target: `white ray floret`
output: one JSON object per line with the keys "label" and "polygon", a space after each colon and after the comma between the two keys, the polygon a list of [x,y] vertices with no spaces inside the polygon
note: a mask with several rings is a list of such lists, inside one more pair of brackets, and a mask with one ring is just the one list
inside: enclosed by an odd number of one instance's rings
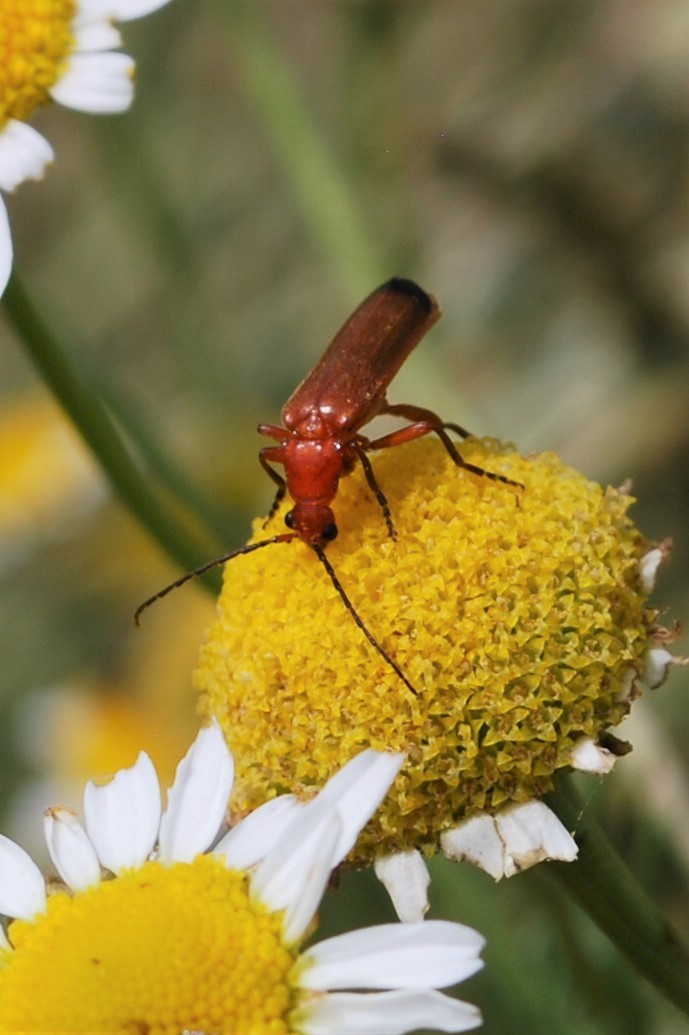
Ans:
{"label": "white ray floret", "polygon": [[47,899],[45,884],[42,874],[29,855],[20,847],[4,835],[0,835],[0,913],[14,918],[29,919],[45,910]]}
{"label": "white ray floret", "polygon": [[234,778],[234,764],[219,726],[214,722],[201,731],[185,758],[178,765],[174,783],[168,795],[168,805],[160,821],[159,838],[159,858],[164,861],[189,861],[204,851],[215,838],[223,821]]}
{"label": "white ray floret", "polygon": [[387,890],[399,919],[405,923],[422,920],[429,908],[428,891],[430,880],[428,869],[421,853],[415,850],[395,853],[376,859],[374,865],[375,874]]}
{"label": "white ray floret", "polygon": [[0,188],[11,192],[22,182],[28,179],[40,180],[47,166],[54,160],[54,152],[50,145],[40,133],[25,123],[15,119],[10,119],[0,133]]}
{"label": "white ray floret", "polygon": [[642,589],[645,593],[650,594],[655,586],[657,571],[667,552],[660,547],[654,547],[640,560],[639,575]]}
{"label": "white ray floret", "polygon": [[313,1001],[299,1011],[299,1030],[306,1035],[402,1035],[420,1028],[430,1028],[436,1031],[456,1033],[472,1030],[482,1023],[481,1013],[476,1007],[433,990],[398,991],[362,993],[334,992]]}
{"label": "white ray floret", "polygon": [[575,841],[552,811],[541,801],[536,800],[522,804],[509,806],[493,816],[484,815],[471,818],[441,836],[441,843],[444,854],[455,861],[467,860],[488,873],[496,880],[511,876],[540,862],[548,860],[573,861],[578,851]]}
{"label": "white ray floret", "polygon": [[161,814],[161,800],[159,783],[153,763],[145,752],[141,752],[134,766],[120,771],[108,782],[101,784],[91,781],[86,786],[84,796],[84,813],[86,830],[102,865],[116,874],[126,868],[140,867],[152,851],[158,832]]}
{"label": "white ray floret", "polygon": [[671,665],[685,666],[689,663],[689,659],[672,655],[665,647],[656,647],[648,650],[645,659],[645,668],[642,679],[650,689],[655,689],[662,685],[667,677],[668,671]]}
{"label": "white ray floret", "polygon": [[402,764],[404,756],[400,754],[386,755],[367,749],[358,755],[330,779],[319,795],[305,806],[288,827],[278,849],[274,849],[257,870],[252,886],[253,892],[275,910],[284,909],[286,913],[287,941],[298,939],[311,921],[333,869],[342,861],[353,845],[360,830],[377,808]]}
{"label": "white ray floret", "polygon": [[312,947],[301,959],[305,969],[300,986],[316,990],[358,988],[390,989],[394,988],[425,989],[435,986],[446,987],[465,980],[482,968],[478,956],[485,944],[485,939],[474,930],[455,923],[439,920],[428,920],[409,924],[386,924],[333,937]]}
{"label": "white ray floret", "polygon": [[611,751],[596,743],[593,738],[588,737],[579,739],[572,749],[571,765],[580,771],[604,775],[612,771],[617,758]]}
{"label": "white ray floret", "polygon": [[215,854],[224,856],[227,866],[237,869],[249,869],[263,859],[280,840],[288,826],[303,807],[294,795],[286,794],[269,801],[255,810],[222,837],[213,850]]}
{"label": "white ray floret", "polygon": [[51,807],[44,814],[44,834],[51,858],[60,876],[67,886],[76,891],[80,891],[99,882],[101,878],[101,867],[93,844],[73,810],[65,807]]}
{"label": "white ray floret", "polygon": [[54,99],[65,106],[87,113],[98,114],[120,113],[127,110],[132,102],[134,88],[133,84],[134,62],[129,56],[115,52],[99,52],[94,54],[78,53],[71,58],[68,68],[50,92]]}
{"label": "white ray floret", "polygon": [[0,196],[0,295],[9,280],[12,266],[13,248],[10,227],[6,206]]}

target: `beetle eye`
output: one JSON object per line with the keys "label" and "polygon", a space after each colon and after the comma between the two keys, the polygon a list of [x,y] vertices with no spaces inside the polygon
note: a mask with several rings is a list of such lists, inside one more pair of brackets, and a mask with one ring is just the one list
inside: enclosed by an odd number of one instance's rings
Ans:
{"label": "beetle eye", "polygon": [[333,541],[337,537],[338,533],[338,529],[335,523],[331,522],[324,527],[321,534],[324,541],[328,542]]}
{"label": "beetle eye", "polygon": [[285,516],[284,521],[286,526],[290,529],[294,529],[294,513],[291,509]]}

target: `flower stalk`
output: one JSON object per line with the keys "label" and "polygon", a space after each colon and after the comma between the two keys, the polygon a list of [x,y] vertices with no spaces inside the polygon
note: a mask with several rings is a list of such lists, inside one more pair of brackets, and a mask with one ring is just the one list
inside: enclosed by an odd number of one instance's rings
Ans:
{"label": "flower stalk", "polygon": [[[159,544],[184,570],[194,569],[216,550],[194,540],[187,525],[180,522],[152,489],[152,479],[135,463],[107,409],[81,369],[36,309],[16,274],[11,278],[2,300],[6,314],[20,342],[61,405],[83,437],[117,493]],[[220,581],[218,572],[211,572],[202,579],[209,590],[217,592]]]}
{"label": "flower stalk", "polygon": [[221,4],[222,12],[229,24],[235,41],[239,70],[269,138],[274,152],[290,184],[304,221],[327,260],[329,268],[336,272],[344,288],[350,292],[353,300],[359,298],[384,276],[389,264],[386,256],[373,244],[371,235],[367,231],[350,182],[324,141],[324,136],[312,121],[310,112],[292,71],[265,31],[261,13],[250,4]]}
{"label": "flower stalk", "polygon": [[553,865],[549,871],[644,977],[679,1009],[689,1017],[689,948],[661,914],[597,825],[586,813],[570,781],[560,780],[556,791],[547,796],[547,802],[568,829],[575,830],[579,851],[577,861],[567,865]]}

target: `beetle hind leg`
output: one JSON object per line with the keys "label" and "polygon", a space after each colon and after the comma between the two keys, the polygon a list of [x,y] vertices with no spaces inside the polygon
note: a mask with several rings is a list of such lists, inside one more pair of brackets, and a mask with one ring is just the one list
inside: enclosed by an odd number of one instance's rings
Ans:
{"label": "beetle hind leg", "polygon": [[386,448],[404,443],[434,433],[439,437],[446,450],[456,465],[478,476],[518,488],[525,488],[522,484],[499,474],[487,470],[464,460],[447,432],[448,428],[464,438],[468,437],[470,433],[460,426],[453,423],[445,422],[434,412],[424,408],[406,404],[385,405],[381,413],[405,418],[413,422],[408,425],[369,443],[367,448],[374,449]]}
{"label": "beetle hind leg", "polygon": [[430,424],[433,430],[442,429],[453,431],[463,439],[471,436],[470,432],[458,424],[444,421],[435,413],[428,409],[410,404],[386,404],[381,413],[404,418],[414,424]]}

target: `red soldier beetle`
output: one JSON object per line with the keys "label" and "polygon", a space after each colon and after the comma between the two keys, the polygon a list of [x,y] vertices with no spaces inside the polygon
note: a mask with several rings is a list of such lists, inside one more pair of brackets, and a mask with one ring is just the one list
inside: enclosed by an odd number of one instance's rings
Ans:
{"label": "red soldier beetle", "polygon": [[[418,693],[401,669],[366,626],[347,595],[325,553],[325,546],[339,534],[331,504],[336,497],[339,479],[360,463],[369,487],[379,503],[391,538],[396,538],[390,507],[375,475],[368,453],[408,442],[434,432],[456,465],[478,476],[521,488],[521,484],[465,461],[447,432],[451,431],[465,439],[470,433],[457,424],[445,422],[431,410],[408,404],[388,404],[386,390],[410,353],[442,314],[435,299],[409,279],[393,278],[369,295],[342,326],[315,367],[294,392],[282,410],[283,425],[259,424],[258,432],[278,442],[260,449],[260,463],[278,487],[266,524],[272,519],[287,493],[295,504],[284,519],[289,531],[244,546],[187,573],[142,603],[134,614],[137,624],[142,611],[167,593],[216,566],[269,545],[300,539],[314,551],[350,614],[373,647],[413,693]],[[371,441],[359,431],[378,415],[400,416],[411,423]],[[282,465],[284,476],[271,465]]]}

